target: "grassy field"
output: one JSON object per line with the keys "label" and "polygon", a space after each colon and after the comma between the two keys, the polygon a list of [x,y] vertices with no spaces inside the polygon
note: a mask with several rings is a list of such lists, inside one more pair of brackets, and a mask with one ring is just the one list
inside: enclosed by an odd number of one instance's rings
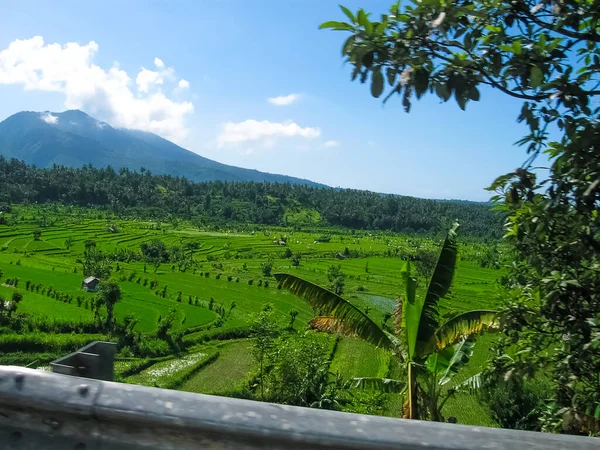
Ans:
{"label": "grassy field", "polygon": [[220,355],[216,361],[205,368],[183,384],[182,390],[190,392],[213,394],[224,394],[231,393],[240,387],[240,385],[249,379],[249,374],[256,370],[257,364],[250,351],[250,342],[243,340],[225,344],[218,347]]}
{"label": "grassy field", "polygon": [[[382,323],[385,314],[393,311],[395,299],[404,292],[399,274],[406,258],[439,248],[441,238],[361,231],[315,230],[311,232],[248,226],[243,229],[208,231],[186,225],[85,217],[75,214],[55,214],[50,226],[40,227],[38,209],[14,207],[19,219],[13,226],[0,226],[0,284],[14,277],[19,278],[18,287],[0,285],[0,295],[8,300],[16,289],[24,295],[17,311],[37,325],[22,336],[0,329],[0,348],[3,363],[27,364],[36,360],[43,365],[58,352],[68,351],[95,339],[115,339],[107,335],[77,331],[73,324],[93,324],[94,316],[90,306],[95,294],[82,291],[82,261],[86,241],[94,241],[99,251],[115,256],[111,263],[112,275],[121,287],[122,297],[113,309],[118,323],[131,314],[138,320],[134,330],[144,339],[154,339],[160,319],[173,314],[173,332],[182,333],[182,343],[195,346],[172,360],[157,363],[128,378],[126,382],[162,386],[169,385],[169,379],[219,352],[218,358],[186,379],[180,387],[186,391],[221,394],[234,392],[256,372],[256,363],[250,352],[248,339],[228,341],[227,333],[247,329],[254,316],[268,303],[272,305],[275,318],[282,327],[289,325],[291,309],[299,312],[294,326],[296,330],[303,331],[314,314],[307,304],[278,287],[274,278],[265,274],[262,266],[271,261],[272,273],[287,272],[328,287],[327,269],[338,264],[345,275],[344,297],[363,310],[377,323]],[[440,304],[442,312],[494,308],[496,300],[496,287],[503,271],[481,268],[477,258],[484,244],[463,239],[459,251],[460,257],[451,293]],[[356,339],[340,339],[329,370],[347,377],[388,376],[391,354]],[[444,412],[457,417],[461,423],[493,425],[488,413],[473,396],[462,394],[449,401]],[[139,259],[140,246],[159,238],[167,248],[185,248],[185,266],[173,261],[155,265]],[[477,346],[473,362],[480,363],[486,360],[490,341],[485,337]],[[45,331],[49,322],[63,325],[64,333]],[[299,266],[293,266],[286,250],[301,255]],[[139,363],[119,361],[121,371]],[[390,415],[398,415],[400,409],[395,405],[388,408]],[[33,239],[36,228],[42,231],[39,240]],[[36,289],[26,289],[27,281]],[[461,376],[470,376],[469,368]],[[426,284],[421,280],[419,290]]]}

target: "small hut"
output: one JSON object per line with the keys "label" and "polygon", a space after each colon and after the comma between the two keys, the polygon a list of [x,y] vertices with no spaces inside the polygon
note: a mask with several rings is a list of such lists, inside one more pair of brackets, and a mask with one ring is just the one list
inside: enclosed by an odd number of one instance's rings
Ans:
{"label": "small hut", "polygon": [[93,276],[92,276],[85,278],[82,283],[82,289],[88,292],[97,292],[100,281],[99,279]]}

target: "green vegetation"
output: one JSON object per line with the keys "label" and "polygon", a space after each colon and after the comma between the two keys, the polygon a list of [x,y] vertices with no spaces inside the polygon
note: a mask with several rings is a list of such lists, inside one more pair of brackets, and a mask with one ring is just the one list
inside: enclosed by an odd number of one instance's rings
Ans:
{"label": "green vegetation", "polygon": [[[135,217],[151,221],[162,220],[174,224],[180,219],[188,220],[202,228],[209,226],[215,230],[232,227],[241,228],[249,224],[280,226],[286,229],[341,227],[424,234],[441,233],[454,218],[460,218],[465,235],[482,238],[497,239],[502,235],[501,218],[490,211],[489,205],[471,202],[438,201],[346,189],[341,190],[275,183],[193,183],[183,178],[134,172],[124,168],[117,172],[111,168],[95,168],[88,166],[80,169],[61,167],[38,169],[15,159],[8,160],[0,155],[0,204],[60,202],[69,205],[87,206],[94,205],[122,216]],[[51,218],[43,216],[38,219],[39,226],[32,229],[32,233],[51,223]],[[45,236],[44,232],[30,245],[32,249],[42,248]],[[105,233],[118,236],[119,226],[112,230],[108,222]],[[66,248],[65,237],[52,243],[58,247]],[[332,238],[335,231],[322,230],[321,237]],[[272,238],[285,243],[285,232],[279,235]],[[152,258],[152,264],[165,263],[159,258]],[[317,237],[316,241],[324,243],[330,242]]]}
{"label": "green vegetation", "polygon": [[[514,255],[510,270],[502,284],[504,337],[496,347],[496,357],[489,373],[492,383],[507,383],[519,396],[515,415],[497,409],[507,396],[498,388],[496,398],[487,399],[503,425],[589,435],[600,435],[600,390],[598,380],[600,369],[600,287],[597,274],[600,261],[600,190],[598,145],[600,134],[598,98],[600,94],[600,53],[598,27],[599,4],[591,1],[543,2],[532,0],[486,2],[477,0],[465,2],[417,1],[405,6],[395,2],[379,21],[371,19],[371,14],[361,9],[355,13],[341,6],[345,21],[326,21],[321,27],[350,33],[342,47],[342,54],[352,66],[352,80],[369,81],[373,97],[400,97],[407,113],[415,100],[431,94],[445,102],[453,97],[463,111],[472,101],[480,101],[480,87],[491,87],[523,103],[517,120],[526,124],[529,132],[517,143],[526,147],[528,156],[522,166],[511,173],[499,176],[490,187],[497,209],[507,214],[506,241]],[[542,174],[533,163],[541,153],[551,162]],[[517,423],[514,417],[520,414],[535,418]],[[538,382],[535,389],[525,380],[535,377]],[[486,253],[485,264],[497,264]],[[546,396],[545,407],[539,408],[539,399]],[[538,388],[544,384],[546,392],[541,394]]]}
{"label": "green vegetation", "polygon": [[[451,288],[457,257],[456,230],[459,224],[455,223],[449,231],[431,276],[431,280],[424,293],[417,294],[418,282],[411,274],[411,263],[407,262],[402,274],[405,286],[405,296],[396,306],[393,314],[395,325],[388,330],[379,326],[357,307],[339,296],[337,292],[329,291],[293,275],[276,273],[276,278],[282,286],[305,300],[322,314],[311,321],[311,327],[318,330],[357,336],[372,344],[392,351],[401,361],[404,367],[406,381],[374,376],[353,379],[355,387],[380,390],[386,392],[405,393],[406,400],[402,416],[412,419],[426,418],[436,421],[445,421],[441,411],[447,400],[462,386],[479,386],[479,376],[473,376],[459,386],[455,386],[442,392],[442,388],[468,363],[474,344],[472,338],[484,330],[498,327],[499,317],[495,311],[485,310],[472,310],[448,317],[441,317],[438,305]],[[332,266],[328,272],[339,274],[341,268]]]}
{"label": "green vegetation", "polygon": [[[305,230],[251,225],[219,231],[208,225],[204,229],[185,221],[147,221],[122,217],[101,209],[72,207],[56,204],[32,206],[11,205],[6,216],[8,224],[0,227],[0,296],[9,300],[16,291],[23,295],[14,312],[2,316],[0,343],[3,363],[45,367],[49,361],[98,338],[118,342],[117,376],[120,381],[309,406],[399,416],[402,404],[394,406],[397,395],[350,394],[345,384],[352,377],[389,376],[392,358],[388,351],[354,339],[337,339],[305,331],[314,314],[309,305],[287,292],[270,274],[286,270],[318,284],[331,285],[341,282],[345,297],[380,325],[393,311],[395,295],[405,287],[400,274],[407,260],[417,260],[421,251],[435,252],[441,242],[438,237],[331,228]],[[481,267],[480,256],[489,246],[484,242],[470,237],[464,241],[453,290],[439,306],[446,313],[464,311],[475,306],[493,308],[495,287],[504,272],[498,269]],[[101,268],[99,292],[85,292],[81,284],[91,268]],[[38,247],[32,248],[33,230],[41,225],[42,232]],[[467,412],[480,402],[476,397],[465,395]],[[315,370],[310,380],[301,377],[309,370]],[[296,384],[297,390],[287,390],[286,383]],[[299,265],[293,262],[294,256],[302,254]],[[262,346],[261,353],[251,350]]]}

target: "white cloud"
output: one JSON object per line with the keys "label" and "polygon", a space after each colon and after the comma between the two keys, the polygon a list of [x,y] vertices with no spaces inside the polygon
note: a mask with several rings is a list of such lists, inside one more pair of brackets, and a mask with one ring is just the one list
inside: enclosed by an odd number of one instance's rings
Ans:
{"label": "white cloud", "polygon": [[157,68],[164,68],[164,63],[160,58],[156,57],[154,60],[154,63]]}
{"label": "white cloud", "polygon": [[188,89],[190,85],[190,84],[187,80],[183,79],[180,79],[178,85],[180,89]]}
{"label": "white cloud", "polygon": [[159,72],[153,71],[143,68],[138,74],[136,79],[136,83],[139,91],[144,93],[148,93],[151,85],[163,85],[163,80]]}
{"label": "white cloud", "polygon": [[64,45],[56,44],[45,44],[41,35],[30,39],[13,41],[6,49],[0,51],[0,84],[14,84],[21,85],[27,90],[36,90],[63,93],[65,97],[65,106],[70,109],[81,109],[99,119],[108,122],[113,126],[154,132],[168,139],[180,142],[186,137],[188,131],[185,125],[185,118],[194,111],[193,103],[186,101],[179,102],[169,99],[161,90],[161,85],[175,81],[173,68],[165,68],[161,60],[156,58],[154,62],[159,71],[153,71],[142,68],[137,75],[135,85],[130,76],[116,65],[106,69],[94,64],[94,58],[99,49],[98,44],[92,41],[85,45],[71,42]]}
{"label": "white cloud", "polygon": [[326,148],[331,148],[339,146],[339,142],[335,140],[328,140],[322,145]]}
{"label": "white cloud", "polygon": [[290,94],[286,96],[281,96],[270,98],[267,99],[268,102],[274,105],[279,106],[284,106],[289,105],[298,100],[301,96],[300,94]]}
{"label": "white cloud", "polygon": [[57,116],[53,116],[51,113],[47,112],[40,114],[40,119],[49,124],[55,124],[58,122],[58,118]]}
{"label": "white cloud", "polygon": [[237,144],[249,141],[262,141],[268,148],[272,147],[277,139],[282,138],[300,137],[310,139],[319,137],[321,132],[319,128],[307,127],[303,128],[294,122],[290,121],[281,123],[267,121],[245,120],[247,121],[237,123],[229,122],[222,125],[222,130],[217,138],[218,146],[221,147],[231,144]]}

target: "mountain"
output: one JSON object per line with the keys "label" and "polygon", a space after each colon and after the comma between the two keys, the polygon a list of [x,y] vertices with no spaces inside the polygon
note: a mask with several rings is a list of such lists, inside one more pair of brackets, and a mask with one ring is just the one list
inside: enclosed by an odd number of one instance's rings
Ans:
{"label": "mountain", "polygon": [[72,110],[61,113],[19,112],[0,123],[0,154],[7,158],[16,158],[41,168],[51,167],[55,164],[73,167],[91,164],[97,167],[111,166],[117,169],[122,167],[137,170],[143,167],[154,173],[185,177],[194,181],[263,181],[324,186],[310,181],[283,175],[273,174],[222,164],[196,154],[154,134],[142,131],[117,129],[104,122],[99,121],[79,110]]}

